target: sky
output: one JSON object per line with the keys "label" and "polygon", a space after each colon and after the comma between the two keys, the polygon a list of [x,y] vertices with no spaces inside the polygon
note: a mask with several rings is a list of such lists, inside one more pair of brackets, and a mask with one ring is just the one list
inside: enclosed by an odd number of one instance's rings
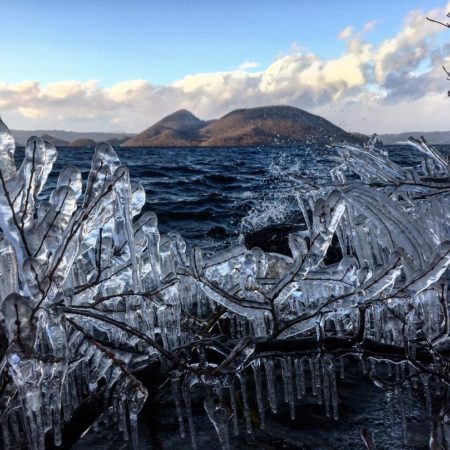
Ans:
{"label": "sky", "polygon": [[445,22],[450,2],[435,0],[277,0],[194,0],[151,1],[137,0],[118,1],[114,0],[0,0],[1,19],[0,34],[0,114],[11,129],[61,129],[77,131],[114,131],[139,132],[171,112],[184,107],[203,119],[217,118],[233,109],[276,104],[289,104],[320,115],[348,130],[367,133],[384,132],[450,130],[448,92],[450,85],[442,69],[443,64],[450,66],[450,30],[426,20],[428,16]]}

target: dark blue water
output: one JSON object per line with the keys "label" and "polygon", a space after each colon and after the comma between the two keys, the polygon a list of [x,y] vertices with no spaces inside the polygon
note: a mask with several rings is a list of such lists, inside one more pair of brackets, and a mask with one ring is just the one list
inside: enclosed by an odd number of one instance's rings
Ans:
{"label": "dark blue water", "polygon": [[[200,243],[205,249],[238,241],[240,232],[262,227],[270,223],[295,222],[298,211],[293,182],[287,177],[291,171],[315,180],[328,178],[329,169],[337,164],[335,151],[331,148],[310,146],[306,147],[242,148],[116,148],[121,160],[129,169],[131,177],[143,185],[147,194],[145,209],[153,211],[158,215],[161,232],[179,231],[190,245]],[[53,188],[60,170],[67,164],[76,165],[83,172],[83,180],[87,179],[94,148],[68,148],[58,148],[58,158],[43,194],[48,195]],[[418,164],[421,158],[419,152],[408,146],[389,146],[388,150],[392,159],[403,165],[410,166]],[[19,150],[17,156],[20,161],[24,152]]]}

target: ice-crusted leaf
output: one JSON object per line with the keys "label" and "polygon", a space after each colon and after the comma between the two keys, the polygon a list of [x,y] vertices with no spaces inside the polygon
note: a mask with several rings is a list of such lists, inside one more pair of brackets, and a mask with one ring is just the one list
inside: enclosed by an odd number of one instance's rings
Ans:
{"label": "ice-crusted leaf", "polygon": [[172,256],[176,264],[176,269],[179,267],[187,267],[188,259],[186,253],[186,243],[182,237],[179,232],[169,232],[169,236],[171,239],[171,250]]}
{"label": "ice-crusted leaf", "polygon": [[252,319],[258,317],[264,316],[266,311],[271,311],[271,305],[266,301],[254,301],[236,297],[208,280],[206,277],[200,276],[199,281],[200,286],[204,293],[213,301],[225,307],[230,311],[235,313]]}
{"label": "ice-crusted leaf", "polygon": [[51,193],[49,205],[39,223],[34,234],[33,245],[34,257],[41,259],[46,263],[56,250],[60,243],[61,236],[68,227],[70,223],[73,214],[77,208],[76,199],[76,195],[70,186],[61,186]]}
{"label": "ice-crusted leaf", "polygon": [[53,164],[57,158],[58,154],[56,149],[54,145],[48,142],[44,141],[45,151],[45,160],[42,165],[43,167],[39,177],[37,181],[34,195],[36,199],[41,192],[44,187],[48,177],[53,168]]}
{"label": "ice-crusted leaf", "polygon": [[217,268],[221,271],[227,271],[232,270],[234,266],[240,265],[242,259],[248,251],[244,245],[240,244],[235,244],[228,248],[220,251],[216,253],[205,258],[205,270],[212,268]]}
{"label": "ice-crusted leaf", "polygon": [[190,255],[190,267],[195,277],[199,277],[203,275],[204,268],[204,264],[203,260],[202,251],[198,246],[194,246],[191,250]]}
{"label": "ice-crusted leaf", "polygon": [[221,446],[222,450],[229,450],[230,448],[229,437],[228,432],[228,428],[227,424],[230,417],[230,411],[223,405],[218,397],[213,398],[209,394],[204,401],[204,407],[207,414],[214,427],[219,439]]}
{"label": "ice-crusted leaf", "polygon": [[305,258],[304,270],[305,272],[319,265],[323,260],[331,243],[337,228],[346,209],[345,202],[338,191],[334,191],[330,194],[329,198],[333,200],[332,208],[329,203],[324,204],[321,200],[316,211],[315,219],[316,225],[313,225],[314,234],[312,236],[309,250]]}
{"label": "ice-crusted leaf", "polygon": [[388,288],[393,286],[395,282],[400,275],[403,267],[402,258],[400,252],[393,252],[390,257],[387,263],[383,266],[357,289],[363,294],[364,299],[373,299]]}
{"label": "ice-crusted leaf", "polygon": [[[14,193],[14,205],[18,215],[18,221],[22,229],[30,229],[33,225],[35,203],[38,192],[41,187],[41,180],[46,178],[46,164],[54,159],[55,155],[52,154],[54,148],[48,147],[40,138],[33,136],[27,140],[25,147],[25,158],[18,172],[18,180],[17,189]],[[50,157],[46,152],[49,151]]]}
{"label": "ice-crusted leaf", "polygon": [[144,255],[145,268],[144,277],[144,286],[148,289],[153,289],[160,285],[161,279],[161,267],[160,244],[160,235],[157,226],[157,218],[155,214],[151,212],[146,212],[138,222],[147,239],[147,244],[146,251]]}
{"label": "ice-crusted leaf", "polygon": [[46,271],[42,264],[38,260],[34,258],[29,257],[24,261],[23,268],[23,277],[26,289],[28,290],[30,296],[36,304],[40,299],[44,297],[48,290],[49,285],[49,281],[46,275]]}
{"label": "ice-crusted leaf", "polygon": [[[278,304],[284,302],[287,297],[298,288],[298,284],[293,282],[296,277],[302,277],[304,271],[301,271],[308,252],[306,241],[298,235],[289,235],[289,245],[294,258],[294,262],[291,270],[282,277],[268,293],[268,298],[273,299]],[[288,289],[287,286],[292,283],[292,284]]]}
{"label": "ice-crusted leaf", "polygon": [[262,278],[265,276],[268,266],[268,261],[266,256],[263,250],[257,247],[254,247],[251,251],[255,259],[255,263],[256,267],[255,274],[257,278]]}
{"label": "ice-crusted leaf", "polygon": [[111,178],[115,171],[121,164],[117,154],[110,144],[102,143],[97,145],[91,165],[91,169],[89,175],[86,187],[86,191],[84,197],[84,203],[85,205],[91,202],[102,189],[105,182]]}
{"label": "ice-crusted leaf", "polygon": [[411,294],[416,295],[425,290],[438,281],[450,264],[450,241],[444,241],[435,252],[432,258],[429,262],[426,267],[415,272],[411,277],[406,280],[405,285],[401,290],[401,292],[405,290]]}
{"label": "ice-crusted leaf", "polygon": [[14,342],[18,343],[20,346],[27,345],[32,345],[35,337],[35,334],[31,326],[30,319],[33,311],[31,301],[30,299],[17,293],[12,293],[4,299],[2,307],[3,316],[5,320],[8,339],[10,344]]}
{"label": "ice-crusted leaf", "polygon": [[430,243],[418,225],[414,223],[398,204],[394,203],[391,199],[379,191],[371,189],[365,186],[351,187],[345,189],[343,192],[345,199],[355,208],[355,212],[364,214],[370,222],[370,225],[374,227],[378,230],[378,244],[387,248],[392,248],[394,239],[397,247],[403,248],[411,257],[417,266],[424,266],[431,255]]}
{"label": "ice-crusted leaf", "polygon": [[145,204],[146,196],[144,187],[141,184],[134,181],[130,181],[131,191],[131,211],[132,217],[136,217],[140,213],[142,209]]}
{"label": "ice-crusted leaf", "polygon": [[15,178],[16,174],[16,168],[14,160],[15,146],[15,142],[12,134],[2,120],[0,118],[0,172],[3,179],[6,183],[11,180]]}
{"label": "ice-crusted leaf", "polygon": [[399,181],[406,178],[406,173],[404,169],[393,162],[382,152],[374,150],[378,144],[376,141],[377,137],[369,143],[367,149],[349,145],[343,146],[338,146],[337,150],[349,169],[358,174],[362,180],[368,183],[373,182],[382,182],[391,183],[397,185]]}
{"label": "ice-crusted leaf", "polygon": [[64,186],[69,186],[73,191],[77,200],[80,198],[82,191],[82,180],[81,173],[79,169],[73,166],[65,166],[62,170],[58,178],[57,188]]}
{"label": "ice-crusted leaf", "polygon": [[418,150],[431,158],[444,170],[448,173],[448,159],[437,149],[428,143],[423,136],[419,139],[411,137],[407,140],[409,144],[414,147]]}
{"label": "ice-crusted leaf", "polygon": [[18,280],[18,272],[17,261],[13,246],[11,244],[4,234],[0,232],[0,307],[4,299],[10,294],[19,291]]}

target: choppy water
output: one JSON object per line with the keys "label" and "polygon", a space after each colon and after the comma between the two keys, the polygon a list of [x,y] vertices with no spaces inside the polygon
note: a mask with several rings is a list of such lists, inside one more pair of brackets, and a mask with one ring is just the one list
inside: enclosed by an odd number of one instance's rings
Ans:
{"label": "choppy water", "polygon": [[[116,149],[124,165],[128,166],[132,178],[144,185],[147,195],[145,210],[153,210],[158,215],[161,232],[179,231],[189,244],[199,244],[206,249],[237,241],[241,232],[262,227],[270,223],[295,222],[297,209],[293,194],[293,185],[287,175],[293,171],[315,180],[328,178],[330,168],[337,164],[334,160],[335,152],[332,148],[314,146],[302,147],[249,148],[120,148]],[[47,195],[54,186],[61,168],[70,164],[75,165],[82,170],[83,180],[87,179],[94,148],[67,148],[59,148],[59,155],[43,195]],[[409,146],[388,146],[391,158],[404,165],[414,165],[420,163],[420,154]],[[16,159],[21,160],[24,151],[19,151]]]}

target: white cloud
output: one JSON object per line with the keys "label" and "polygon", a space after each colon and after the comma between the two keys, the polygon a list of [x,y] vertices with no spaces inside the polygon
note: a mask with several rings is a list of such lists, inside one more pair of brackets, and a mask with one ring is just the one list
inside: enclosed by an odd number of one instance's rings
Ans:
{"label": "white cloud", "polygon": [[363,27],[363,32],[368,32],[373,30],[378,23],[380,23],[380,21],[376,19],[375,20],[371,20],[365,23]]}
{"label": "white cloud", "polygon": [[253,69],[260,66],[260,65],[258,62],[254,61],[246,61],[239,65],[238,69],[240,70],[244,70]]}
{"label": "white cloud", "polygon": [[293,45],[288,54],[279,54],[269,66],[262,68],[252,61],[245,61],[238,69],[231,71],[190,74],[168,86],[154,85],[145,80],[128,80],[103,89],[97,81],[61,81],[42,85],[34,80],[12,84],[0,81],[0,109],[3,117],[12,128],[60,128],[76,130],[101,130],[138,132],[176,109],[185,108],[205,119],[217,117],[235,108],[277,104],[290,104],[322,115],[347,129],[369,133],[386,131],[449,129],[447,115],[442,111],[449,106],[446,92],[449,87],[441,68],[450,52],[450,45],[437,46],[435,36],[448,30],[425,20],[425,15],[444,18],[450,4],[445,7],[427,12],[412,11],[406,18],[398,33],[376,45],[366,41],[364,33],[375,26],[375,21],[366,23],[360,32],[354,33],[350,26],[340,33],[347,47],[341,56],[331,59],[323,59],[299,45]]}
{"label": "white cloud", "polygon": [[338,39],[342,40],[346,40],[347,39],[351,36],[353,31],[353,27],[352,26],[348,26],[342,30],[338,35]]}
{"label": "white cloud", "polygon": [[65,99],[65,98],[82,94],[91,95],[95,89],[97,84],[95,80],[93,80],[83,83],[79,81],[73,80],[66,81],[62,81],[49,83],[42,89],[42,94],[50,98],[59,99]]}

